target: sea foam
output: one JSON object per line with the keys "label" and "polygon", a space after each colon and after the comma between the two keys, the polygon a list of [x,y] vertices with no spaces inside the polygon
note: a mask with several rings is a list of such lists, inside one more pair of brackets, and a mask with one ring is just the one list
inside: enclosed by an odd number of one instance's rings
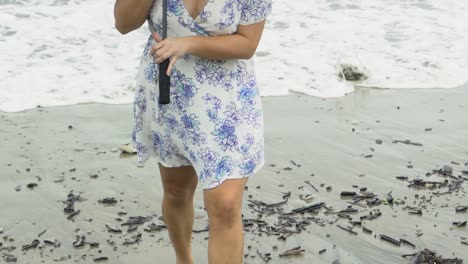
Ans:
{"label": "sea foam", "polygon": [[[464,22],[468,9],[468,1],[451,0],[439,1],[435,0],[417,1],[356,0],[300,1],[273,0],[273,12],[269,18],[255,57],[259,85],[262,96],[285,95],[292,91],[320,97],[340,97],[352,92],[356,86],[384,88],[448,88],[460,86],[468,81],[468,23]],[[113,13],[114,0],[93,1],[89,0],[0,0],[0,110],[11,112],[32,108],[38,105],[47,106],[65,105],[88,102],[121,103],[132,103],[137,68],[140,56],[148,36],[147,25],[122,37],[115,29]],[[367,79],[357,83],[346,81],[339,77],[342,64],[352,64],[367,75]]]}

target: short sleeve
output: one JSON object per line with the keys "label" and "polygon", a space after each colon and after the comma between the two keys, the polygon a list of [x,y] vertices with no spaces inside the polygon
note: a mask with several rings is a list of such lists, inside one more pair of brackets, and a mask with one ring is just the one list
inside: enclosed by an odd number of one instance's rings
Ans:
{"label": "short sleeve", "polygon": [[272,0],[244,0],[244,4],[242,6],[241,15],[239,25],[249,25],[254,24],[266,19],[266,18],[272,11]]}

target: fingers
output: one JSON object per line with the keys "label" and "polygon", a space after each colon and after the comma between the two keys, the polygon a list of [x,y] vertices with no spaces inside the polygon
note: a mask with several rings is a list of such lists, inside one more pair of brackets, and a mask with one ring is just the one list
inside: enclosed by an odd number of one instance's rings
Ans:
{"label": "fingers", "polygon": [[164,45],[163,39],[155,32],[153,32],[152,35],[153,38],[157,43],[153,45],[150,52],[151,56],[154,56],[155,52],[159,49],[163,47]]}
{"label": "fingers", "polygon": [[168,50],[160,50],[156,53],[157,59],[156,58],[155,63],[160,63],[164,61],[168,58],[172,56],[172,52],[171,51],[167,49]]}
{"label": "fingers", "polygon": [[162,41],[162,38],[155,32],[153,32],[152,35],[153,39],[158,42]]}
{"label": "fingers", "polygon": [[157,51],[156,51],[154,56],[157,58],[159,58],[164,54],[168,52],[170,50],[167,48],[163,48],[165,47],[162,48]]}
{"label": "fingers", "polygon": [[172,57],[171,57],[167,72],[166,73],[169,77],[173,66],[178,58],[179,57],[174,56]]}
{"label": "fingers", "polygon": [[158,43],[153,45],[150,52],[151,56],[155,56],[154,55],[157,51],[163,47],[164,47],[164,42],[160,42]]}
{"label": "fingers", "polygon": [[155,32],[153,32],[152,35],[153,38],[157,43],[152,46],[150,51],[151,57],[155,58],[154,63],[158,64],[161,63],[167,59],[170,58],[168,69],[166,73],[169,76],[174,65],[178,58],[179,57],[175,54],[178,54],[177,49],[175,49],[173,44],[174,43],[169,40],[164,40]]}

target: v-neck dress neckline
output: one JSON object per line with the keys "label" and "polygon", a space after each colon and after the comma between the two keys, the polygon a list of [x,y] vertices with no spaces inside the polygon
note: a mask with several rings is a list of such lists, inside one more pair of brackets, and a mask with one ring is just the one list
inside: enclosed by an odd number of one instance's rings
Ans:
{"label": "v-neck dress neckline", "polygon": [[191,18],[194,21],[198,20],[199,17],[205,12],[207,7],[211,1],[212,0],[207,0],[207,2],[200,11],[194,19],[186,7],[184,0],[179,0],[182,7],[183,7],[184,13],[186,13],[190,19]]}

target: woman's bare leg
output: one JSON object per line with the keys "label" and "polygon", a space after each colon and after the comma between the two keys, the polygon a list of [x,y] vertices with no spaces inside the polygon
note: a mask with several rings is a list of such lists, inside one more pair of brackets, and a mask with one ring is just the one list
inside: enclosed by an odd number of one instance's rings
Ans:
{"label": "woman's bare leg", "polygon": [[167,168],[159,164],[160,171],[164,192],[162,206],[163,217],[168,230],[169,235],[175,251],[176,255],[177,264],[193,264],[193,258],[191,250],[192,233],[194,218],[193,196],[198,182],[198,178],[194,169],[192,166],[173,168]]}
{"label": "woman's bare leg", "polygon": [[208,254],[209,264],[241,264],[243,259],[243,250],[244,244],[242,216],[242,199],[245,186],[248,178],[234,179],[227,180],[219,186],[212,189],[204,190],[204,200],[209,219],[209,231]]}

